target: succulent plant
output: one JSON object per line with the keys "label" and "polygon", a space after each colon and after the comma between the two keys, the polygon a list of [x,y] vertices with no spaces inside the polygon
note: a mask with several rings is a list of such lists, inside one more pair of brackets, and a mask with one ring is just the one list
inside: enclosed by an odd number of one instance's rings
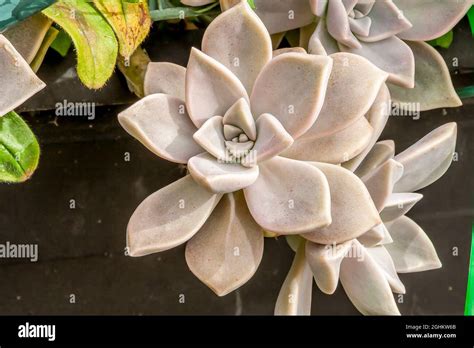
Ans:
{"label": "succulent plant", "polygon": [[[348,52],[361,55],[389,74],[389,85],[393,101],[405,109],[414,108],[413,103],[418,103],[421,111],[444,107],[454,107],[462,105],[453,87],[446,63],[434,48],[424,42],[435,39],[449,32],[461,19],[473,5],[473,0],[344,0],[254,0],[255,11],[262,20],[278,45],[286,31],[300,28],[299,44],[313,54],[331,54],[337,52]],[[238,2],[234,0],[219,0],[224,11]],[[197,6],[211,1],[189,1],[182,1],[189,5]]]}
{"label": "succulent plant", "polygon": [[[396,273],[408,273],[424,271],[440,268],[441,264],[433,244],[422,228],[405,215],[423,196],[417,193],[413,193],[431,184],[443,175],[452,162],[455,149],[457,128],[455,123],[449,123],[435,130],[395,157],[394,141],[381,141],[375,145],[355,171],[368,189],[383,222],[354,239],[350,238],[351,231],[346,231],[347,236],[331,243],[326,242],[325,230],[300,236],[286,237],[296,254],[294,261],[280,292],[275,309],[275,315],[310,314],[313,277],[320,290],[327,294],[333,294],[338,286],[339,280],[349,298],[357,309],[364,315],[398,315],[399,311],[392,293],[404,294],[406,289]],[[344,193],[339,199],[333,195],[332,213],[337,216],[341,208],[340,204],[347,205],[348,194]]]}
{"label": "succulent plant", "polygon": [[[263,252],[263,230],[281,234],[294,234],[308,232],[331,223],[329,185],[323,172],[316,167],[298,160],[277,156],[312,131],[317,117],[322,130],[329,127],[329,111],[323,105],[330,78],[334,60],[340,65],[349,56],[365,68],[368,89],[356,106],[368,111],[387,75],[360,57],[343,53],[333,58],[292,52],[280,54],[273,59],[270,36],[261,22],[246,3],[242,2],[216,19],[208,28],[203,39],[202,50],[192,49],[187,69],[168,63],[154,63],[149,66],[145,82],[146,97],[119,115],[121,125],[158,156],[174,162],[188,164],[190,175],[150,196],[135,210],[128,227],[128,245],[131,256],[139,256],[172,248],[191,239],[187,246],[186,257],[191,270],[204,282],[220,295],[228,293],[246,281],[256,270]],[[346,146],[354,158],[365,146],[348,142]],[[367,121],[364,128],[369,131],[363,142],[370,141],[372,133]],[[333,157],[330,146],[321,152],[321,156]],[[239,257],[229,257],[236,249]],[[355,176],[347,171],[351,179],[358,180]]]}
{"label": "succulent plant", "polygon": [[[393,159],[383,151],[385,143],[376,143],[390,115],[390,95],[386,82],[389,75],[361,56],[344,52],[328,55],[311,55],[301,48],[280,49],[272,52],[271,38],[263,23],[245,1],[240,2],[213,20],[204,34],[201,51],[193,47],[187,68],[169,63],[150,63],[145,78],[146,97],[118,115],[120,124],[151,151],[166,160],[187,165],[189,175],[156,192],[144,200],[132,215],[127,230],[127,244],[130,256],[141,256],[170,249],[187,242],[185,255],[188,266],[198,278],[220,296],[227,294],[245,283],[255,272],[262,258],[264,233],[287,236],[299,244],[295,262],[279,297],[276,314],[308,314],[307,293],[311,294],[312,273],[306,260],[305,245],[367,245],[375,255],[390,239],[384,222],[395,221],[407,211],[397,211],[397,202],[410,203],[414,196],[407,194],[397,195],[391,191],[409,192],[419,189],[435,180],[445,172],[452,158],[453,137],[448,153],[444,145],[437,152],[437,137],[432,136]],[[386,281],[379,278],[380,267],[371,264],[368,275],[377,285]],[[395,310],[384,291],[381,308],[392,314]],[[363,302],[358,308],[368,314],[378,312]],[[287,295],[296,295],[296,301],[287,302]],[[421,167],[426,160],[437,167]],[[350,285],[357,287],[357,280],[349,280]]]}
{"label": "succulent plant", "polygon": [[2,35],[0,35],[0,79],[4,84],[4,89],[0,101],[0,182],[22,182],[29,178],[38,165],[39,153],[39,147],[35,137],[26,124],[13,110],[33,95],[46,86],[34,73],[28,64],[8,40]]}
{"label": "succulent plant", "polygon": [[8,1],[3,1],[0,5],[0,32],[2,32],[7,28],[29,17],[45,8],[55,2],[57,0],[38,0],[34,1],[16,0],[10,0]]}

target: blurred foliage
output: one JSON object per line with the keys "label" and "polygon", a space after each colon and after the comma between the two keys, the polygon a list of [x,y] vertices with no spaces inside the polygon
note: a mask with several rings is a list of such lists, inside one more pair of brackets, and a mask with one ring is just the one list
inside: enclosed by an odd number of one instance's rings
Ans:
{"label": "blurred foliage", "polygon": [[0,32],[2,32],[9,27],[31,16],[36,13],[41,11],[55,2],[56,0],[4,0],[0,2]]}

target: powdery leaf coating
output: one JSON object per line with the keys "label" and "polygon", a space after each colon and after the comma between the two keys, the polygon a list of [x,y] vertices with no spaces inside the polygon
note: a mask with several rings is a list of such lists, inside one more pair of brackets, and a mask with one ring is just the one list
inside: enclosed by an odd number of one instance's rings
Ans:
{"label": "powdery leaf coating", "polygon": [[323,106],[318,118],[311,128],[304,134],[303,138],[320,137],[338,132],[348,127],[366,114],[371,108],[388,76],[386,73],[376,67],[365,59],[354,54],[342,53],[335,53],[330,56],[333,61],[333,68],[328,83],[327,91]]}
{"label": "powdery leaf coating", "polygon": [[[310,6],[312,13],[317,17],[317,26],[309,40],[305,39],[300,42],[304,47],[308,47],[311,54],[329,55],[339,51],[355,53],[366,58],[383,70],[389,73],[389,81],[403,88],[414,88],[415,64],[414,56],[409,46],[401,40],[420,41],[428,41],[441,36],[450,31],[461,19],[473,4],[473,0],[442,1],[436,0],[389,0],[377,1],[355,0],[348,1],[344,0],[303,0],[301,6]],[[273,14],[274,0],[259,0],[261,7],[266,13],[256,11],[272,34],[296,28],[288,26],[286,21],[277,19]],[[446,101],[446,106],[457,103],[455,96],[450,91],[450,96],[443,101],[440,94],[435,93],[433,102],[430,98],[433,90],[424,91],[421,89],[431,87],[424,84],[416,94],[424,96],[426,108],[434,108]],[[278,11],[291,13],[293,6],[289,2],[279,1],[278,6]],[[442,62],[431,67],[437,72],[433,75],[443,75],[446,65]],[[299,29],[307,28],[309,24],[300,24]],[[302,36],[308,36],[306,32]]]}
{"label": "powdery leaf coating", "polygon": [[384,163],[388,160],[394,157],[395,151],[395,143],[391,140],[384,140],[376,143],[369,152],[358,168],[354,172],[357,176],[362,177],[366,175]]}
{"label": "powdery leaf coating", "polygon": [[130,256],[142,256],[171,249],[187,241],[197,233],[209,217],[222,196],[208,191],[193,180],[191,176],[187,176],[171,184],[149,196],[140,204],[131,217],[127,230],[127,244]]}
{"label": "powdery leaf coating", "polygon": [[260,176],[254,184],[244,189],[245,195],[250,212],[258,224],[268,231],[280,234],[298,234],[311,231],[318,227],[327,226],[331,221],[329,186],[323,173],[318,169],[310,164],[281,157],[276,157],[260,164]]}
{"label": "powdery leaf coating", "polygon": [[255,6],[255,11],[265,24],[270,34],[273,34],[298,28],[308,25],[314,20],[314,16],[312,15],[309,2],[305,0],[301,1],[302,0],[254,0]]}
{"label": "powdery leaf coating", "polygon": [[406,290],[398,275],[393,261],[390,255],[387,250],[384,246],[378,246],[370,248],[366,248],[366,250],[372,257],[381,267],[384,272],[387,279],[393,292],[400,294],[405,294]]}
{"label": "powdery leaf coating", "polygon": [[204,153],[190,159],[188,163],[188,170],[196,181],[201,185],[210,191],[216,193],[230,193],[247,187],[253,184],[259,177],[259,167],[257,166],[247,168],[239,164],[223,163],[219,161],[208,153]]}
{"label": "powdery leaf coating", "polygon": [[408,45],[396,36],[392,36],[381,41],[369,42],[362,42],[360,48],[352,48],[339,44],[339,49],[342,51],[360,55],[364,57],[381,69],[389,73],[389,77],[388,81],[406,88],[414,88],[415,62],[413,53]]}
{"label": "powdery leaf coating", "polygon": [[144,92],[146,96],[152,94],[161,93],[176,97],[184,101],[185,99],[185,88],[186,68],[176,64],[164,62],[150,62],[147,67],[147,68],[144,80]]}
{"label": "powdery leaf coating", "polygon": [[472,0],[441,1],[435,0],[392,0],[395,4],[403,13],[413,26],[413,27],[400,33],[398,36],[403,39],[414,41],[428,41],[440,37],[453,28],[464,16],[474,3]]}
{"label": "powdery leaf coating", "polygon": [[292,136],[295,140],[311,128],[318,116],[324,101],[327,86],[332,67],[332,59],[327,57],[307,55],[296,53],[286,53],[278,56],[265,66],[256,81],[251,97],[251,108],[254,116],[269,113],[275,116]]}
{"label": "powdery leaf coating", "polygon": [[352,246],[351,256],[345,258],[342,262],[340,270],[340,277],[341,283],[347,295],[356,308],[364,315],[398,315],[400,314],[394,299],[391,288],[384,271],[381,267],[360,243],[355,240]]}
{"label": "powdery leaf coating", "polygon": [[333,294],[337,287],[339,280],[340,265],[346,255],[352,247],[352,240],[350,241],[336,245],[324,245],[308,242],[306,244],[306,259],[313,273],[316,282],[320,290],[326,294]]}
{"label": "powdery leaf coating", "polygon": [[315,243],[324,244],[341,243],[356,238],[377,225],[381,223],[380,217],[367,189],[361,180],[351,172],[339,166],[328,164],[312,162],[312,165],[321,170],[327,178],[330,190],[331,212],[333,219],[331,224],[325,227],[314,229],[312,232],[303,234],[303,237]]}
{"label": "powdery leaf coating", "polygon": [[457,107],[463,105],[453,86],[448,68],[442,56],[431,46],[423,42],[407,42],[414,54],[415,60],[415,85],[413,89],[407,90],[395,85],[390,85],[390,92],[394,101],[399,104],[402,109],[406,105],[413,105],[412,103],[420,103],[420,111],[428,110],[445,107]]}
{"label": "powdery leaf coating", "polygon": [[343,163],[343,167],[352,171],[355,171],[374,147],[388,121],[391,109],[391,104],[390,93],[386,85],[383,85],[379,93],[371,108],[366,116],[372,129],[373,129],[372,136],[367,146],[360,154],[348,161]]}
{"label": "powdery leaf coating", "polygon": [[258,134],[258,138],[253,149],[257,153],[256,160],[259,163],[272,158],[278,155],[293,144],[293,139],[274,116],[269,114],[263,114],[256,120],[256,126]]}
{"label": "powdery leaf coating", "polygon": [[388,222],[396,219],[404,215],[410,211],[414,206],[417,203],[423,198],[423,194],[413,193],[392,193],[388,198],[384,207],[380,214],[380,216],[384,222]]}
{"label": "powdery leaf coating", "polygon": [[29,64],[31,64],[39,50],[48,31],[51,26],[52,22],[49,18],[41,14],[37,14],[30,17],[5,31],[3,34]]}
{"label": "powdery leaf coating", "polygon": [[263,255],[264,243],[263,230],[253,219],[248,210],[242,192],[228,194],[224,196],[198,234],[193,237],[187,244],[185,254],[187,263],[190,269],[196,276],[219,296],[224,296],[247,282],[255,274]]}
{"label": "powdery leaf coating", "polygon": [[403,174],[403,165],[394,160],[390,159],[372,172],[361,178],[367,188],[378,211],[381,212],[384,208],[391,194],[392,194],[395,183],[400,179]]}
{"label": "powdery leaf coating", "polygon": [[78,75],[83,83],[89,88],[96,89],[103,87],[112,74],[115,68],[118,51],[118,43],[114,32],[105,19],[89,2],[76,0],[62,0],[45,9],[43,13],[63,28],[68,33],[72,40],[76,49],[78,61],[77,68]]}
{"label": "powdery leaf coating", "polygon": [[202,42],[202,51],[221,63],[236,75],[245,87],[249,96],[252,91],[255,80],[262,69],[272,58],[272,43],[265,26],[248,4],[247,1],[242,1],[237,5],[226,11],[216,18],[209,26],[205,32]]}
{"label": "powdery leaf coating", "polygon": [[223,65],[207,55],[195,48],[192,48],[187,68],[185,88],[187,109],[191,119],[198,128],[208,119],[217,115],[224,115],[226,111],[240,99],[244,98],[247,102],[249,99],[244,87],[235,75]]}
{"label": "powdery leaf coating", "polygon": [[393,241],[387,229],[383,223],[377,226],[376,226],[367,232],[357,238],[360,243],[366,247],[373,247],[379,245],[383,245],[392,243]]}
{"label": "powdery leaf coating", "polygon": [[[150,150],[159,156],[172,162],[179,163],[186,163],[192,157],[203,152],[202,148],[193,140],[193,134],[197,130],[189,118],[184,107],[184,102],[178,98],[162,94],[153,94],[144,98],[126,110],[119,114],[118,119],[124,129],[138,140]],[[155,111],[160,109],[160,113]]]}
{"label": "powdery leaf coating", "polygon": [[387,224],[389,230],[394,242],[385,246],[387,250],[391,255],[398,273],[407,273],[425,271],[439,268],[442,266],[435,249],[432,243],[424,231],[412,220],[405,215]]}

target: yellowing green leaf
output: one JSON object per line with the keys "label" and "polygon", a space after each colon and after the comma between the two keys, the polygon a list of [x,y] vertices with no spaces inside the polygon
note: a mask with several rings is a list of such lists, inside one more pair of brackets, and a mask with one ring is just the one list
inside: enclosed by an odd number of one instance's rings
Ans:
{"label": "yellowing green leaf", "polygon": [[133,2],[120,0],[94,0],[95,5],[113,28],[117,36],[119,43],[120,53],[125,59],[129,59],[136,49],[146,37],[150,30],[151,24],[151,20],[148,8],[147,1],[143,0],[138,0]]}
{"label": "yellowing green leaf", "polygon": [[118,49],[118,44],[114,32],[107,22],[97,10],[89,3],[83,0],[61,0],[56,3],[42,12],[62,27],[71,37],[77,52],[78,60],[78,64],[77,69],[79,78],[88,87],[92,89],[97,89],[102,87],[110,77],[114,71]]}
{"label": "yellowing green leaf", "polygon": [[33,133],[19,115],[14,112],[10,112],[0,118],[0,182],[12,182],[16,183],[25,181],[31,177],[38,165],[40,151],[38,143]]}

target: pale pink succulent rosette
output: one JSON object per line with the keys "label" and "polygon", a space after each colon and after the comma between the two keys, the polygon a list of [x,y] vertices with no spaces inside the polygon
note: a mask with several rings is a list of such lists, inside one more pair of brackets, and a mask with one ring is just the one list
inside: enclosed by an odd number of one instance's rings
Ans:
{"label": "pale pink succulent rosette", "polygon": [[[337,52],[348,52],[361,55],[389,74],[389,85],[393,101],[400,103],[401,107],[408,109],[418,102],[422,111],[444,107],[456,107],[462,105],[453,87],[446,63],[436,50],[424,42],[442,36],[457,24],[473,4],[474,0],[254,0],[255,10],[277,42],[283,37],[284,32],[294,29],[300,28],[300,46],[308,49],[309,54],[331,54]],[[231,6],[236,0],[220,0],[223,11]],[[182,1],[195,6],[202,1]]]}
{"label": "pale pink succulent rosette", "polygon": [[36,75],[24,59],[13,46],[4,36],[0,34],[0,80],[4,85],[0,99],[0,117],[13,110],[46,86]]}
{"label": "pale pink succulent rosette", "polygon": [[[284,236],[313,232],[339,221],[338,225],[351,232],[349,238],[355,238],[382,221],[364,183],[352,172],[339,166],[340,162],[360,163],[378,138],[388,117],[389,94],[385,84],[388,75],[363,58],[349,53],[339,53],[329,56],[309,55],[300,50],[296,52],[278,51],[273,54],[270,37],[264,25],[244,0],[214,20],[205,32],[201,50],[192,49],[187,68],[168,63],[153,63],[148,67],[145,83],[146,97],[119,115],[119,120],[123,127],[157,155],[171,161],[188,165],[189,175],[151,195],[135,211],[128,226],[127,239],[130,255],[140,256],[166,250],[186,242],[186,260],[192,272],[219,295],[224,295],[244,284],[256,271],[263,255],[263,230]],[[331,214],[331,196],[335,191],[350,192],[352,205],[338,216]]]}
{"label": "pale pink succulent rosette", "polygon": [[[456,144],[457,127],[455,123],[448,123],[436,129],[404,151],[395,156],[395,146],[393,141],[380,141],[372,147],[360,165],[354,166],[352,161],[341,164],[352,170],[364,182],[379,213],[381,223],[376,225],[354,239],[350,239],[351,232],[342,229],[342,237],[334,238],[333,224],[312,233],[287,237],[290,245],[296,253],[293,263],[279,294],[275,309],[276,315],[307,315],[311,313],[312,290],[313,278],[321,291],[326,294],[333,294],[340,282],[346,294],[357,309],[364,315],[400,315],[393,294],[404,294],[406,289],[396,273],[408,273],[425,271],[440,268],[441,264],[434,247],[426,233],[412,220],[405,216],[423,196],[415,192],[428,186],[440,178],[447,170],[452,162]],[[336,217],[340,210],[350,207],[351,194],[332,190],[331,195],[331,213]]]}

